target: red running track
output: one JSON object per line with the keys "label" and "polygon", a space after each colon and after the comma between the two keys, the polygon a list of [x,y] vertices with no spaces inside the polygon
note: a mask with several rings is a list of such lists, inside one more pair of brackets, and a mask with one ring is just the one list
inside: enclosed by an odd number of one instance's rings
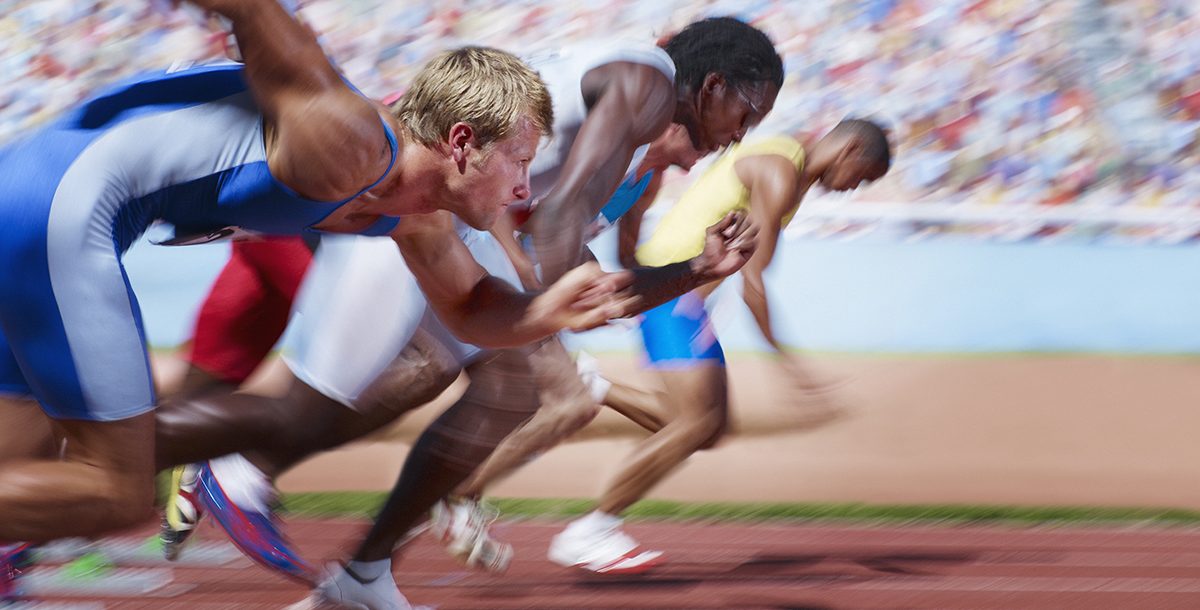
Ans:
{"label": "red running track", "polygon": [[[515,545],[516,557],[507,575],[493,576],[461,570],[428,535],[417,539],[396,566],[396,580],[411,602],[440,610],[581,609],[882,609],[1163,610],[1200,608],[1200,529],[1125,526],[1111,528],[938,526],[889,527],[773,524],[753,525],[638,522],[626,528],[645,545],[666,550],[671,563],[655,572],[639,577],[596,577],[557,567],[543,559],[549,539],[563,524],[537,521],[499,523],[493,531]],[[219,568],[174,567],[169,586],[136,598],[90,599],[112,609],[279,609],[304,598],[306,591],[239,558]],[[336,520],[289,522],[289,531],[308,558],[335,558],[366,528],[362,522]],[[220,533],[207,526],[200,535],[207,540],[220,540]],[[83,601],[64,597],[54,601]]]}

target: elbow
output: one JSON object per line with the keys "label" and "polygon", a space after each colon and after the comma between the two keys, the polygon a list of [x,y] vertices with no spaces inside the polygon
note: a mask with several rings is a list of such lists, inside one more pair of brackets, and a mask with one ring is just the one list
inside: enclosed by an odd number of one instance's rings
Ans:
{"label": "elbow", "polygon": [[464,318],[460,318],[453,321],[447,319],[443,322],[446,328],[458,341],[487,350],[515,348],[520,347],[530,342],[522,337],[513,329],[506,327],[485,328],[479,324],[471,324]]}
{"label": "elbow", "polygon": [[492,349],[497,347],[486,333],[479,332],[479,329],[469,323],[465,316],[457,316],[452,318],[448,317],[443,318],[442,322],[445,327],[455,339],[464,343],[487,349]]}

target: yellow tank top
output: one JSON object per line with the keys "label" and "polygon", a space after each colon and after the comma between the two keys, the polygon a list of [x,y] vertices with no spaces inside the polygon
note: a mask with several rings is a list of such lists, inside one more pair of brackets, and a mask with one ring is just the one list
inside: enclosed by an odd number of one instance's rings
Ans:
{"label": "yellow tank top", "polygon": [[[749,192],[737,175],[734,166],[742,158],[761,155],[778,155],[791,159],[798,171],[803,168],[805,155],[802,145],[790,136],[775,136],[768,138],[734,145],[708,168],[683,194],[662,219],[648,240],[637,249],[636,256],[638,263],[647,266],[661,266],[690,259],[700,254],[703,250],[706,229],[720,220],[730,211],[749,209]],[[783,226],[787,225],[796,212],[797,206],[790,210],[783,220]]]}

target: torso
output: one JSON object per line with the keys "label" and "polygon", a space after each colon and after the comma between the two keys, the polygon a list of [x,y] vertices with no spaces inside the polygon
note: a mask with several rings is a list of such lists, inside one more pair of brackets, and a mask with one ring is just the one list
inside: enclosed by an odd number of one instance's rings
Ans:
{"label": "torso", "polygon": [[[777,136],[736,145],[714,162],[684,193],[664,216],[649,238],[638,248],[636,256],[640,265],[661,266],[690,259],[703,251],[706,230],[730,212],[749,209],[749,191],[736,174],[735,165],[739,160],[760,155],[776,155],[788,158],[799,170],[804,165],[804,151],[802,145],[794,139],[786,136]],[[785,227],[795,212],[794,208],[782,219]]]}

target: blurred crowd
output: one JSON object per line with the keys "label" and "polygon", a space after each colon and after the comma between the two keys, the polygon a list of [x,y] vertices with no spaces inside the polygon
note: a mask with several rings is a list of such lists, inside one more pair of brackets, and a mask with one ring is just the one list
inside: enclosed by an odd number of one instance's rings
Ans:
{"label": "blurred crowd", "polygon": [[[891,175],[854,196],[858,200],[993,204],[1200,206],[1200,138],[1200,5],[1193,0],[615,0],[582,5],[544,0],[306,0],[299,11],[349,78],[367,94],[381,97],[401,89],[421,61],[440,49],[467,43],[491,44],[520,53],[599,35],[654,39],[703,16],[732,14],[756,23],[770,34],[785,57],[788,78],[774,112],[758,132],[819,132],[846,115],[874,117],[892,129],[898,160]],[[224,57],[227,39],[199,10],[173,8],[170,0],[0,0],[0,62],[7,86],[0,90],[0,143],[63,110],[99,86],[140,71]]]}

